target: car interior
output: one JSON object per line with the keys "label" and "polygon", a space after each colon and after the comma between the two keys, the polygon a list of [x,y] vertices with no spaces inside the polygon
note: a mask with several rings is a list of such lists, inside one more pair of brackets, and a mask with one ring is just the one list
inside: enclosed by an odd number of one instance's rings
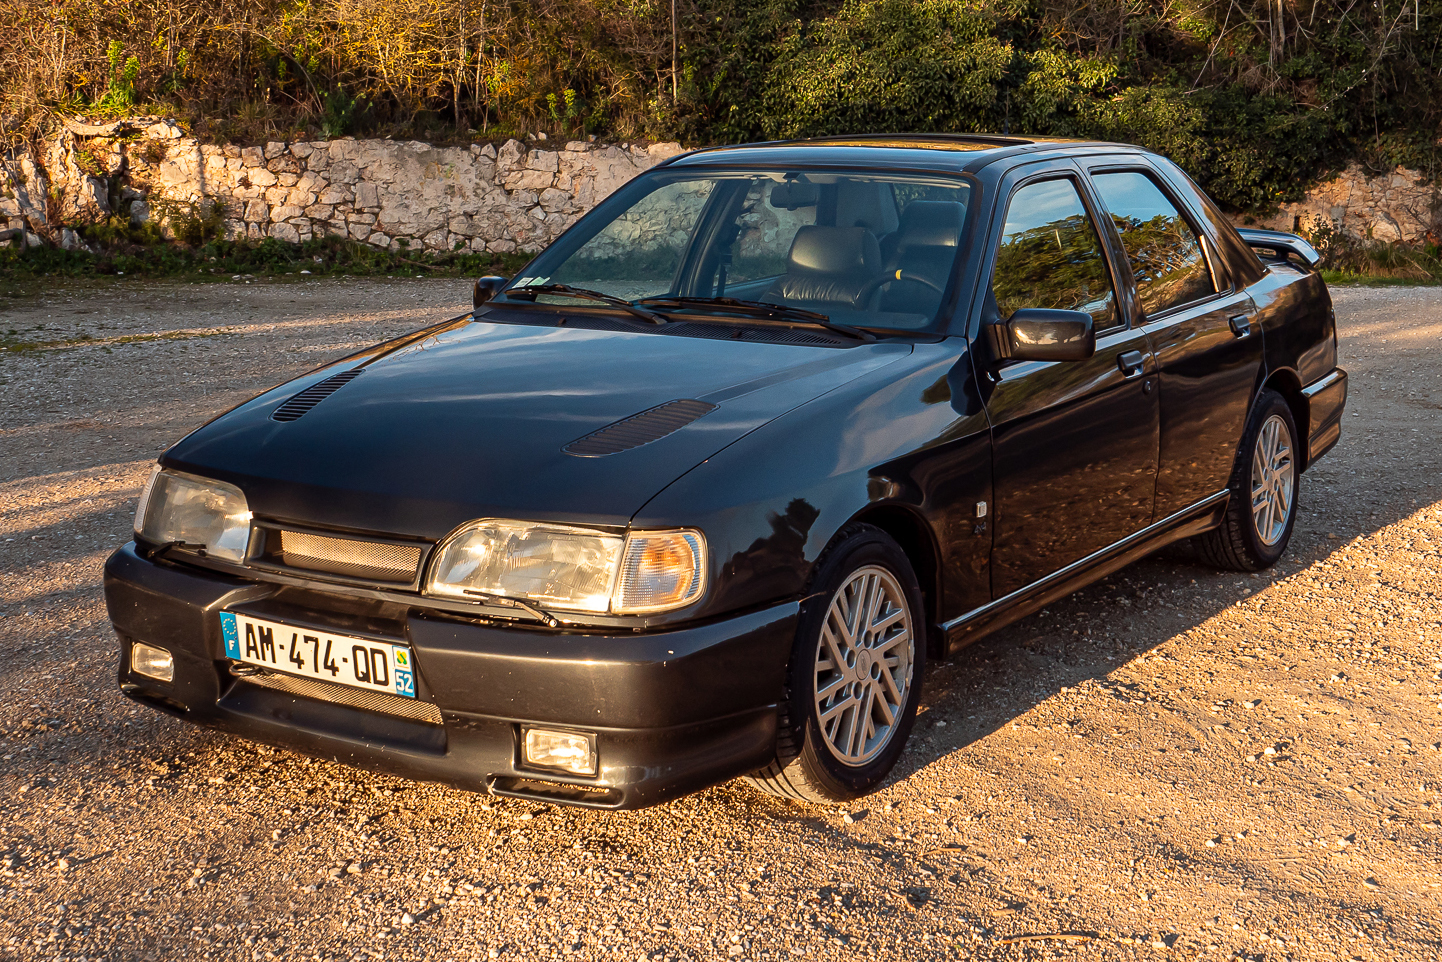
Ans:
{"label": "car interior", "polygon": [[[912,187],[885,182],[838,179],[832,184],[783,183],[771,188],[769,205],[789,210],[814,206],[816,223],[800,226],[792,237],[783,272],[760,292],[732,293],[824,313],[838,322],[897,328],[918,328],[929,324],[937,313],[954,265],[965,212],[963,201],[898,198],[898,187]],[[965,197],[964,192],[942,187],[933,192]]]}

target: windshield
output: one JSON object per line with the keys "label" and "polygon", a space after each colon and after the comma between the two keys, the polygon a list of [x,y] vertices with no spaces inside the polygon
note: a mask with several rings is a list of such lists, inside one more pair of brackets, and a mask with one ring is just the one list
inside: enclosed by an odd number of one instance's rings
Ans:
{"label": "windshield", "polygon": [[[701,299],[728,298],[814,312],[839,325],[918,331],[932,329],[953,271],[971,189],[956,178],[785,170],[725,173],[683,169],[659,171],[631,182],[533,262],[510,289],[559,285],[634,301],[659,298],[687,298],[684,303],[655,305],[668,313],[705,314],[709,308]],[[573,294],[556,291],[535,296],[541,303],[576,304]]]}

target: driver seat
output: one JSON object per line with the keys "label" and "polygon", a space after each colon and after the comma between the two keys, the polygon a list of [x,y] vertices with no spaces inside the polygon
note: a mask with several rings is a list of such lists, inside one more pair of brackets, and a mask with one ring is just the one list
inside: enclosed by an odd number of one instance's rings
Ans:
{"label": "driver seat", "polygon": [[[924,277],[944,289],[954,268],[964,212],[962,204],[946,201],[915,201],[904,209],[897,231],[888,240],[895,251],[887,258],[885,268],[888,273],[899,271]],[[937,309],[941,294],[926,284],[903,279],[893,282],[883,290],[877,309],[888,312],[931,314]]]}

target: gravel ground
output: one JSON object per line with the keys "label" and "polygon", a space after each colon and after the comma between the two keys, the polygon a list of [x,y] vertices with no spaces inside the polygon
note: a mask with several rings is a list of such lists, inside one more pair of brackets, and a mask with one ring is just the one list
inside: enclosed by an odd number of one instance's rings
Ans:
{"label": "gravel ground", "polygon": [[464,282],[315,280],[51,291],[0,313],[0,339],[29,347],[0,356],[0,959],[892,959],[967,958],[1434,959],[1442,955],[1442,732],[1439,422],[1442,290],[1338,290],[1336,300],[1352,394],[1341,445],[1302,480],[1302,514],[1286,561],[1260,578],[1214,573],[1179,548],[1142,562],[966,650],[929,673],[923,713],[893,785],[846,809],[794,806],[732,783],[650,811],[608,814],[503,800],[361,772],[197,730],[120,698],[99,582],[103,557],[127,538],[136,496],[154,455],[190,428],[266,387],[350,350],[465,309]]}

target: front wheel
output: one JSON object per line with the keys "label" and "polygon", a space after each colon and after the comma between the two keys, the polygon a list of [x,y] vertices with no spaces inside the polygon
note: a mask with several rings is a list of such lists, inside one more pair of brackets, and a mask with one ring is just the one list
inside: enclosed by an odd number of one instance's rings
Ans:
{"label": "front wheel", "polygon": [[1270,567],[1282,557],[1291,537],[1295,520],[1301,468],[1295,421],[1288,403],[1274,391],[1266,390],[1259,396],[1247,425],[1230,484],[1231,498],[1222,526],[1199,538],[1201,553],[1208,562],[1226,570],[1255,571]]}
{"label": "front wheel", "polygon": [[902,752],[915,718],[925,656],[921,593],[909,561],[894,540],[872,525],[852,525],[822,559],[811,595],[802,609],[779,720],[777,758],[766,768],[748,777],[753,785],[769,793],[807,801],[834,803],[853,799],[872,791],[886,778]]}

